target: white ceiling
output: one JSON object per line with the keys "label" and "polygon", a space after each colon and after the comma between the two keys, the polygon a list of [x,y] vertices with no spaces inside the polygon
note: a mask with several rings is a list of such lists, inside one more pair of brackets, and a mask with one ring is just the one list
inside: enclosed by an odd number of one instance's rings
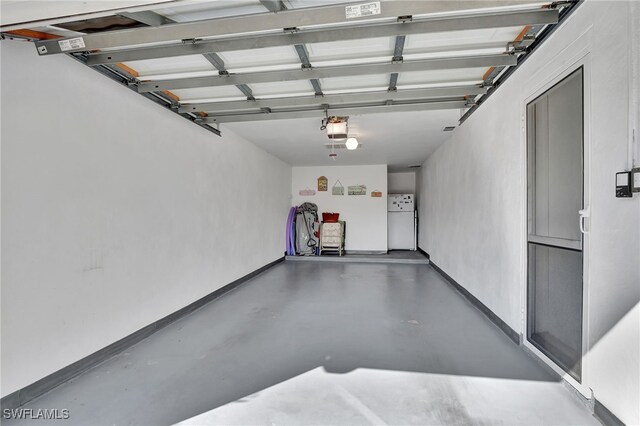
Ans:
{"label": "white ceiling", "polygon": [[456,125],[460,115],[460,110],[443,110],[441,111],[426,111],[372,114],[359,116],[351,115],[349,121],[349,131],[363,146],[353,152],[343,148],[335,150],[339,157],[334,161],[329,158],[330,149],[326,148],[325,144],[330,143],[325,131],[320,130],[321,118],[312,118],[221,124],[222,133],[228,129],[253,142],[257,145],[293,166],[389,164],[391,169],[401,170],[410,165],[420,164],[439,146],[444,142],[450,133],[443,132],[442,128],[447,125]]}

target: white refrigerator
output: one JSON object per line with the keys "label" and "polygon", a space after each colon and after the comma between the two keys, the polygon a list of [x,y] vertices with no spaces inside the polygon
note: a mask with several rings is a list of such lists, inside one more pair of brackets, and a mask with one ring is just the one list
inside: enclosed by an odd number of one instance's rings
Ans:
{"label": "white refrigerator", "polygon": [[388,246],[389,250],[416,250],[417,236],[417,225],[414,194],[388,194]]}

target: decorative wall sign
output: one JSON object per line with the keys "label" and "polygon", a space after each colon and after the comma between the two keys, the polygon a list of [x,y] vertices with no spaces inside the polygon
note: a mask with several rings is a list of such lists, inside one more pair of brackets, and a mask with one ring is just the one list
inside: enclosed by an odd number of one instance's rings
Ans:
{"label": "decorative wall sign", "polygon": [[332,195],[344,195],[344,187],[338,179],[332,188]]}
{"label": "decorative wall sign", "polygon": [[328,179],[324,176],[320,176],[317,180],[317,190],[321,192],[326,191],[327,191],[328,187]]}
{"label": "decorative wall sign", "polygon": [[348,195],[366,195],[366,185],[354,185],[352,186],[348,186]]}
{"label": "decorative wall sign", "polygon": [[312,196],[316,194],[316,191],[312,189],[306,188],[308,189],[301,190],[299,191],[299,195],[302,196]]}
{"label": "decorative wall sign", "polygon": [[371,193],[371,197],[375,197],[379,198],[382,197],[382,192],[380,191],[372,191]]}

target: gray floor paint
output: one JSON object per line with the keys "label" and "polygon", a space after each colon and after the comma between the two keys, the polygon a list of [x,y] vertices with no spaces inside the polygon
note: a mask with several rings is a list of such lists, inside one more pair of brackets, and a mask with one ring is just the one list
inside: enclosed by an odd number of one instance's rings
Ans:
{"label": "gray floor paint", "polygon": [[[319,424],[545,424],[549,425],[598,424],[574,394],[510,340],[427,265],[296,262],[284,262],[97,367],[27,404],[24,408],[70,409],[70,419],[55,424],[107,424],[166,425],[181,422],[188,424],[284,425]],[[5,425],[28,423],[3,421]],[[41,419],[31,424],[46,425]]]}

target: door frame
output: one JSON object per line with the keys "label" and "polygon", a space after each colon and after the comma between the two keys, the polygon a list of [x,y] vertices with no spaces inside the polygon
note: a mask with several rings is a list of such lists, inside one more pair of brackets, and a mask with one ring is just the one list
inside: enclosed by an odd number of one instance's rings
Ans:
{"label": "door frame", "polygon": [[[591,140],[590,124],[591,108],[591,69],[589,51],[585,49],[566,62],[555,68],[547,70],[545,76],[535,88],[527,93],[521,104],[522,188],[522,201],[523,211],[521,271],[521,316],[523,335],[521,335],[521,344],[540,359],[568,383],[587,398],[592,398],[592,391],[585,383],[589,383],[590,375],[589,359],[587,355],[589,347],[589,286],[590,242],[589,233],[583,234],[583,294],[582,317],[582,350],[581,383],[576,380],[531,343],[527,339],[528,331],[528,222],[528,176],[527,105],[553,87],[581,67],[583,74],[583,208],[590,206]],[[590,219],[585,219],[585,228],[590,231]],[[575,218],[578,220],[578,211]]]}

